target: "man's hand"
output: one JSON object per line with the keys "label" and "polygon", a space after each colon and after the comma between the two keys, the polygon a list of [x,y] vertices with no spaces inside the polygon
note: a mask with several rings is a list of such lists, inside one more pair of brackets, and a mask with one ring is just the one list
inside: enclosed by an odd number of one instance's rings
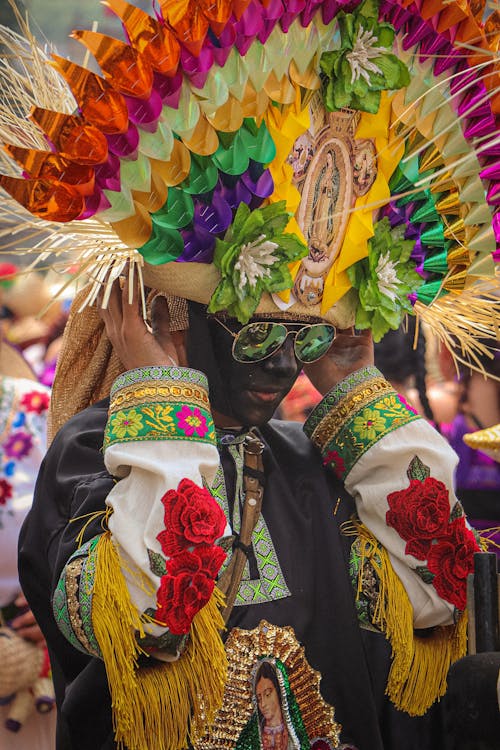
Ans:
{"label": "man's hand", "polygon": [[339,382],[350,374],[366,366],[374,365],[374,351],[371,333],[368,329],[355,335],[353,329],[338,331],[330,350],[318,361],[304,367],[304,371],[319,392],[324,395]]}
{"label": "man's hand", "polygon": [[[45,646],[45,641],[44,636],[37,623],[33,614],[30,609],[26,609],[23,613],[19,615],[10,623],[10,627],[21,637],[34,643],[39,646]],[[29,604],[21,593],[15,601],[15,605],[20,609],[28,608]]]}
{"label": "man's hand", "polygon": [[133,289],[132,301],[129,303],[129,279],[117,279],[113,283],[107,309],[101,308],[102,296],[98,299],[99,311],[106,328],[106,332],[120,361],[128,369],[151,366],[186,365],[183,337],[180,333],[171,334],[169,328],[169,315],[167,302],[164,297],[158,296],[154,299],[151,312],[152,322],[152,332],[146,326],[139,308],[139,296],[137,288]]}

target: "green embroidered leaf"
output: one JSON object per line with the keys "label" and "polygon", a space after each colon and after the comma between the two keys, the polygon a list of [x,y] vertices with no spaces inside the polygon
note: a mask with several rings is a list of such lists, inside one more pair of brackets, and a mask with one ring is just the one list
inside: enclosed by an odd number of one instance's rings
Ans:
{"label": "green embroidered leaf", "polygon": [[419,457],[415,455],[408,466],[407,475],[410,479],[416,479],[420,481],[423,481],[430,476],[430,468],[421,461]]}
{"label": "green embroidered leaf", "polygon": [[460,502],[458,500],[454,505],[451,511],[450,517],[450,521],[453,521],[464,516],[464,511],[462,506]]}
{"label": "green embroidered leaf", "polygon": [[427,584],[432,584],[433,580],[434,580],[435,574],[431,573],[426,566],[416,566],[415,571],[423,581]]}
{"label": "green embroidered leaf", "polygon": [[166,566],[166,562],[164,558],[161,554],[154,551],[148,548],[148,555],[150,564],[150,568],[153,573],[159,577],[161,577],[167,573]]}

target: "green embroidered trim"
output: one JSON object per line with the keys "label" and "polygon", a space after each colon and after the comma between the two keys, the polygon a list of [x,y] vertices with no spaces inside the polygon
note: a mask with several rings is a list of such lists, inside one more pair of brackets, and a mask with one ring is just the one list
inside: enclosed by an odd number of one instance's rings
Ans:
{"label": "green embroidered trim", "polygon": [[104,437],[104,449],[119,442],[162,440],[186,440],[216,445],[215,431],[210,411],[196,405],[181,404],[149,403],[149,404],[121,410],[109,416]]}
{"label": "green embroidered trim", "polygon": [[[267,524],[261,514],[252,537],[252,546],[256,561],[259,578],[250,578],[250,570],[248,562],[246,563],[234,605],[241,606],[274,601],[285,598],[291,595],[284,578]],[[236,491],[232,521],[231,525],[234,532],[239,532],[241,525],[240,509],[243,490],[243,468],[242,439],[237,437],[234,444],[229,446],[229,451],[235,464],[236,474]],[[220,464],[210,490],[224,512],[229,519],[229,507],[225,482],[222,468]],[[231,556],[229,552],[219,575],[229,563]]]}
{"label": "green embroidered trim", "polygon": [[373,402],[359,411],[349,420],[344,423],[332,439],[325,446],[323,453],[325,464],[333,464],[337,475],[343,479],[348,475],[358,460],[377,442],[386,435],[400,427],[420,419],[419,415],[410,411],[397,394],[393,393]]}
{"label": "green embroidered trim", "polygon": [[89,543],[89,548],[88,555],[84,560],[80,580],[79,594],[80,608],[80,612],[83,628],[89,643],[95,654],[102,658],[101,651],[93,630],[92,615],[92,603],[93,589],[97,560],[98,555],[96,549],[99,537],[94,537]]}
{"label": "green embroidered trim", "polygon": [[208,381],[206,375],[199,371],[190,368],[180,367],[149,367],[139,368],[127,371],[119,376],[114,382],[110,392],[111,399],[122,388],[126,386],[134,385],[148,381],[168,380],[179,381],[195,385],[208,390]]}
{"label": "green embroidered trim", "polygon": [[351,391],[358,386],[370,380],[375,378],[379,379],[383,376],[378,369],[372,366],[367,366],[351,374],[338,383],[321,401],[315,408],[304,423],[303,430],[309,438],[318,426],[324,417]]}
{"label": "green embroidered trim", "polygon": [[55,622],[64,636],[71,644],[76,649],[85,653],[88,653],[76,636],[71,625],[71,621],[67,604],[66,585],[66,567],[62,572],[52,599],[52,605]]}
{"label": "green embroidered trim", "polygon": [[[75,562],[83,558],[82,563],[85,564],[87,555],[91,555],[99,539],[98,535],[84,544],[71,556],[62,572],[53,596],[52,604],[55,621],[61,631],[68,641],[78,650],[88,654],[101,655],[91,627],[91,617],[89,622],[89,605],[85,600],[82,611],[82,601],[80,597],[83,577],[83,568],[80,577],[80,584],[78,585],[73,574],[68,574]],[[88,642],[85,646],[77,636],[74,629],[80,621]],[[73,603],[79,602],[80,613],[76,611],[74,606],[69,601],[70,597]],[[87,590],[90,582],[87,578],[83,588]],[[92,571],[92,580],[95,567],[95,562]],[[72,593],[68,594],[69,589]]]}

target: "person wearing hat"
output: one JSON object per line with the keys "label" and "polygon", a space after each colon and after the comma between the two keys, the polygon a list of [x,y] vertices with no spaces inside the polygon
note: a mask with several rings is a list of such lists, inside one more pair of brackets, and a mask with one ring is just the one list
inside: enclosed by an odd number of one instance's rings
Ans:
{"label": "person wearing hat", "polygon": [[[79,252],[80,271],[90,283],[75,297],[57,367],[51,407],[51,444],[40,473],[34,506],[22,530],[19,558],[23,587],[49,644],[58,704],[58,749],[260,748],[261,742],[252,678],[263,659],[271,660],[280,689],[282,728],[277,711],[267,739],[300,747],[390,750],[443,747],[439,706],[449,666],[466,651],[466,581],[479,545],[453,492],[454,452],[373,367],[372,343],[412,313],[429,322],[444,341],[458,330],[466,351],[474,351],[476,324],[494,340],[499,303],[495,290],[497,172],[494,167],[498,96],[486,71],[497,21],[486,27],[475,4],[359,2],[236,0],[178,2],[160,0],[154,17],[122,0],[107,0],[126,28],[125,43],[95,31],[74,31],[101,67],[102,76],[57,55],[30,83],[26,114],[9,111],[8,164],[0,178],[11,217],[28,208],[40,253]],[[273,420],[272,415],[303,367],[323,398],[303,426]],[[481,45],[478,64],[469,46]]]}
{"label": "person wearing hat", "polygon": [[0,695],[2,699],[0,707],[0,746],[14,750],[32,749],[49,750],[55,743],[55,712],[48,716],[54,705],[54,696],[50,676],[50,666],[44,637],[20,587],[17,564],[17,545],[20,528],[31,506],[37,473],[45,451],[46,421],[51,391],[38,383],[31,369],[20,353],[2,338],[0,324],[0,442],[1,448],[0,471]]}

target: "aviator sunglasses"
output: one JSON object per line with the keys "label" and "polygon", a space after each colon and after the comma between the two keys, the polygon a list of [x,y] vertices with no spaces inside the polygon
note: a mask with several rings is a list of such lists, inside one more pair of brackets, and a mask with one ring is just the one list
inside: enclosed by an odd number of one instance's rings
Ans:
{"label": "aviator sunglasses", "polygon": [[[334,326],[324,323],[308,324],[296,329],[289,329],[286,324],[270,321],[261,321],[249,323],[241,328],[239,332],[235,333],[218,318],[214,316],[215,320],[233,337],[232,355],[235,360],[241,363],[249,363],[261,361],[275,354],[283,346],[289,334],[294,334],[294,352],[297,359],[304,364],[315,362],[325,355],[331,346],[336,334],[336,330]],[[296,326],[301,324],[291,324]]]}

